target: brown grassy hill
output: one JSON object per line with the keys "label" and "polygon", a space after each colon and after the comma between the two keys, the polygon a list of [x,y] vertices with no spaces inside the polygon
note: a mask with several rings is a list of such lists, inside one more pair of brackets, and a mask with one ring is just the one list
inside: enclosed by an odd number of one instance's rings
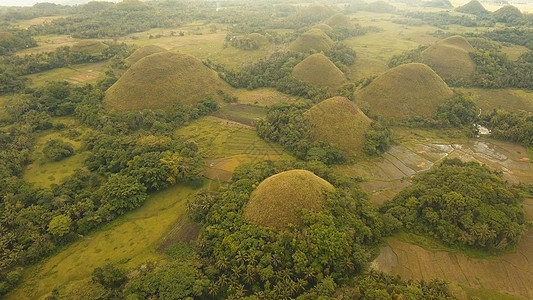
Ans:
{"label": "brown grassy hill", "polygon": [[109,46],[100,41],[92,40],[85,40],[76,43],[71,46],[71,50],[75,52],[85,52],[93,54],[96,53],[100,53],[104,50],[108,48]]}
{"label": "brown grassy hill", "polygon": [[477,0],[473,0],[469,2],[462,6],[460,6],[455,9],[456,11],[468,14],[472,14],[478,16],[485,16],[490,14],[490,12],[486,10],[482,4],[478,1]]}
{"label": "brown grassy hill", "polygon": [[320,23],[315,25],[311,28],[314,28],[322,30],[326,34],[332,31],[333,29],[332,27],[327,24],[323,23]]}
{"label": "brown grassy hill", "polygon": [[353,154],[360,153],[364,144],[365,138],[365,133],[370,126],[371,120],[351,101],[344,97],[334,97],[323,101],[315,105],[303,114],[310,124],[312,138],[334,144],[336,144],[348,153]]}
{"label": "brown grassy hill", "polygon": [[314,28],[300,35],[295,41],[290,44],[289,49],[293,51],[302,52],[306,52],[313,49],[317,51],[325,51],[329,49],[333,44],[333,42],[330,37],[321,30],[316,28]]}
{"label": "brown grassy hill", "polygon": [[200,100],[208,96],[215,96],[218,89],[227,89],[227,85],[221,81],[215,72],[204,66],[202,62],[195,58],[185,54],[166,52],[159,52],[143,58],[136,63],[112,86],[107,90],[104,102],[106,108],[121,111],[148,109],[171,109],[174,102],[178,101],[185,105],[195,104]]}
{"label": "brown grassy hill", "polygon": [[252,193],[249,201],[244,208],[244,215],[247,219],[264,226],[274,227],[280,229],[287,228],[289,224],[299,225],[301,222],[299,215],[302,209],[306,209],[312,211],[317,212],[323,209],[326,199],[326,192],[334,190],[334,187],[327,181],[306,170],[290,170],[272,176],[266,179],[257,186],[256,190]]}
{"label": "brown grassy hill", "polygon": [[344,73],[333,64],[327,57],[320,53],[317,53],[309,56],[294,67],[292,74],[297,79],[308,82],[319,87],[340,87],[346,80]]}
{"label": "brown grassy hill", "polygon": [[431,116],[436,112],[436,108],[445,101],[452,97],[453,92],[448,87],[444,81],[430,68],[427,65],[418,63],[412,63],[399,66],[389,70],[375,79],[366,87],[356,92],[356,101],[368,104],[372,113],[395,118],[401,118],[413,116],[423,116],[427,117]]}
{"label": "brown grassy hill", "polygon": [[467,82],[471,80],[475,70],[476,66],[469,53],[474,51],[474,49],[465,38],[458,36],[452,36],[436,43],[421,53],[421,62],[429,66],[441,77],[446,80],[459,80]]}
{"label": "brown grassy hill", "polygon": [[261,34],[257,33],[250,33],[252,34],[248,34],[247,37],[248,38],[254,41],[258,44],[260,48],[265,46],[269,44],[269,42],[268,38]]}
{"label": "brown grassy hill", "polygon": [[126,57],[126,62],[130,65],[132,65],[141,59],[152,54],[153,54],[167,51],[163,48],[155,45],[147,45],[149,46],[145,46],[138,49],[134,52],[127,58]]}
{"label": "brown grassy hill", "polygon": [[352,25],[351,22],[350,18],[345,15],[341,13],[337,13],[329,18],[325,23],[331,27],[349,27]]}

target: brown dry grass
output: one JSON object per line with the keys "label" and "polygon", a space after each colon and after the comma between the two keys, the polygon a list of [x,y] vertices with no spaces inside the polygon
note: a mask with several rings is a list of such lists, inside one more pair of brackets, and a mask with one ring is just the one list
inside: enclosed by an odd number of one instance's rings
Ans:
{"label": "brown dry grass", "polygon": [[291,224],[296,225],[300,223],[299,215],[302,209],[318,212],[323,209],[326,199],[326,192],[333,191],[334,187],[325,180],[306,170],[291,170],[274,175],[261,182],[251,196],[250,200],[244,208],[244,214],[246,218],[261,225],[282,229],[286,228]]}
{"label": "brown dry grass", "polygon": [[137,62],[141,59],[147,56],[157,53],[166,51],[165,49],[159,46],[155,45],[147,45],[149,46],[145,46],[138,49],[134,52],[127,58],[126,57],[126,62],[131,65],[132,65]]}
{"label": "brown dry grass", "polygon": [[442,79],[430,68],[426,64],[412,63],[398,66],[390,70],[378,77],[368,86],[356,92],[356,99],[361,103],[369,105],[372,113],[395,118],[403,118],[411,116],[421,116],[428,117],[434,114],[438,106],[452,97],[453,93]]}
{"label": "brown dry grass", "polygon": [[364,135],[370,125],[371,121],[353,102],[343,97],[335,97],[326,100],[312,107],[304,115],[310,124],[311,132],[314,139],[331,143],[337,145],[347,152],[353,155],[361,153],[365,139]]}
{"label": "brown dry grass", "polygon": [[149,109],[172,109],[173,103],[177,101],[185,105],[191,105],[208,96],[217,97],[216,93],[218,89],[226,90],[230,89],[214,72],[203,65],[201,61],[189,55],[167,52],[162,52],[150,55],[138,61],[106,92],[105,104],[107,108],[122,111]]}
{"label": "brown dry grass", "polygon": [[343,27],[348,27],[352,25],[349,17],[341,13],[337,13],[329,18],[325,23],[330,26],[333,27],[338,27],[336,26]]}
{"label": "brown dry grass", "polygon": [[108,48],[109,46],[100,41],[94,40],[85,40],[76,43],[72,45],[71,49],[75,52],[85,52],[93,54],[95,53],[99,53]]}
{"label": "brown dry grass", "polygon": [[293,51],[302,52],[306,52],[310,50],[322,51],[326,51],[333,45],[333,41],[321,30],[317,28],[314,28],[304,33],[293,42],[290,44],[289,49]]}
{"label": "brown dry grass", "polygon": [[324,55],[320,53],[317,53],[309,56],[294,67],[292,74],[297,79],[308,82],[316,86],[323,87],[328,87],[335,88],[341,86],[346,80],[344,73]]}
{"label": "brown dry grass", "polygon": [[426,64],[432,68],[439,76],[446,80],[457,80],[470,81],[475,71],[476,66],[469,53],[474,51],[474,49],[467,40],[460,36],[453,36],[436,43],[421,53],[421,62]]}

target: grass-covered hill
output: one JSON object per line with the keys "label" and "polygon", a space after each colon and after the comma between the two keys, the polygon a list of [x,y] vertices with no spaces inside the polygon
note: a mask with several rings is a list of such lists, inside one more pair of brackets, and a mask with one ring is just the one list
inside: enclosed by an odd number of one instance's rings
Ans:
{"label": "grass-covered hill", "polygon": [[389,70],[375,79],[366,87],[356,92],[356,99],[359,101],[368,105],[372,114],[378,114],[386,117],[401,118],[416,116],[422,116],[427,117],[431,116],[436,112],[436,108],[445,101],[451,98],[453,93],[443,80],[427,65],[418,63],[412,63],[399,66]]}
{"label": "grass-covered hill", "polygon": [[482,4],[478,1],[477,0],[473,0],[469,2],[462,6],[457,7],[455,10],[463,13],[470,14],[478,16],[485,16],[490,14],[490,12],[486,10]]}
{"label": "grass-covered hill", "polygon": [[324,55],[320,53],[317,53],[309,56],[294,67],[292,74],[297,79],[308,82],[319,87],[338,87],[343,84],[346,80],[344,73],[332,62]]}
{"label": "grass-covered hill", "polygon": [[495,11],[492,15],[493,19],[499,22],[507,23],[511,23],[520,20],[523,16],[521,12],[517,7],[510,5],[506,5]]}
{"label": "grass-covered hill", "polygon": [[149,46],[145,46],[138,49],[134,52],[128,57],[126,58],[126,62],[130,65],[132,65],[137,62],[141,59],[152,54],[153,54],[166,51],[165,49],[159,46],[155,45],[147,45]]}
{"label": "grass-covered hill", "polygon": [[106,108],[118,111],[126,111],[148,109],[161,109],[168,110],[172,108],[175,101],[185,105],[193,105],[207,96],[217,96],[217,91],[226,89],[227,85],[218,77],[216,73],[208,68],[199,60],[186,54],[166,52],[161,52],[150,55],[138,61],[114,84],[106,91],[105,104]]}
{"label": "grass-covered hill", "polygon": [[321,30],[325,33],[329,33],[334,29],[331,26],[325,23],[321,23],[314,25],[312,28],[320,29]]}
{"label": "grass-covered hill", "polygon": [[330,183],[307,170],[290,170],[271,176],[260,183],[252,194],[248,203],[244,208],[244,214],[246,218],[260,225],[278,228],[280,229],[287,228],[290,223],[296,225],[301,223],[299,215],[302,209],[317,212],[322,210],[326,201],[326,192],[333,191],[334,187]]}
{"label": "grass-covered hill", "polygon": [[305,112],[304,116],[310,124],[310,132],[313,139],[326,142],[337,145],[348,153],[353,154],[360,153],[363,147],[365,140],[365,133],[370,126],[371,120],[351,101],[343,97],[334,97],[323,101],[315,105]]}
{"label": "grass-covered hill", "polygon": [[472,77],[475,71],[476,66],[469,53],[474,51],[474,49],[466,39],[460,36],[452,36],[436,43],[421,53],[421,62],[429,66],[440,76],[445,80],[450,81],[458,81],[467,82],[472,80]]}
{"label": "grass-covered hill", "polygon": [[352,25],[351,22],[350,18],[345,15],[341,13],[337,13],[339,14],[336,14],[327,19],[325,23],[331,27],[349,27]]}
{"label": "grass-covered hill", "polygon": [[100,41],[94,40],[84,40],[86,41],[81,41],[76,43],[72,45],[71,50],[75,52],[86,52],[91,54],[100,53],[104,50],[108,48],[109,46]]}
{"label": "grass-covered hill", "polygon": [[293,42],[289,45],[289,49],[293,51],[300,52],[306,52],[310,50],[323,51],[327,51],[333,44],[333,42],[329,36],[321,30],[317,28],[313,28],[300,36]]}

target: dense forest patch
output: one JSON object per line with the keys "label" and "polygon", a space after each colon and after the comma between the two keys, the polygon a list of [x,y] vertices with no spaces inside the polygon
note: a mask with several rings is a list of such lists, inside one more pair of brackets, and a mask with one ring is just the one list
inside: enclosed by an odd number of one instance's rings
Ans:
{"label": "dense forest patch", "polygon": [[516,243],[525,229],[524,213],[520,206],[522,198],[518,191],[509,187],[497,173],[475,162],[464,163],[457,159],[444,160],[440,166],[429,171],[415,176],[413,185],[403,190],[392,200],[382,207],[381,211],[399,220],[407,230],[425,234],[438,238],[451,245],[471,247],[491,251],[502,250]]}

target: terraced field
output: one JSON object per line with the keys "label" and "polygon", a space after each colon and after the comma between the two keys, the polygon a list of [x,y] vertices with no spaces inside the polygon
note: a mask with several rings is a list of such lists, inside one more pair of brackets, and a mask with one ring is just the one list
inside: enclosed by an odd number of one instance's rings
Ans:
{"label": "terraced field", "polygon": [[199,146],[200,150],[206,159],[207,168],[204,175],[211,179],[225,181],[230,180],[233,170],[239,165],[245,163],[269,159],[273,160],[289,156],[279,145],[266,142],[258,137],[256,131],[252,127],[228,120],[210,116],[196,121],[187,126],[177,130],[176,134],[182,138],[194,140]]}
{"label": "terraced field", "polygon": [[[440,278],[462,287],[459,294],[483,296],[482,299],[496,299],[533,298],[533,229],[531,228],[523,237],[513,252],[496,257],[482,258],[469,256],[456,250],[429,243],[422,248],[416,240],[401,238],[390,238],[385,246],[380,249],[380,255],[372,264],[372,268],[413,280]],[[433,143],[426,140],[414,141],[393,147],[381,158],[373,161],[360,163],[343,170],[350,174],[364,177],[368,181],[363,183],[363,188],[370,193],[373,202],[379,204],[391,198],[402,189],[410,184],[409,179],[415,173],[429,169],[433,164],[446,157],[459,158],[464,161],[476,161],[501,171],[505,179],[512,184],[523,183],[533,184],[533,169],[528,156],[528,150],[520,145],[484,138],[458,143]],[[528,219],[533,222],[533,199],[527,199],[523,205]],[[486,290],[488,288],[505,293],[501,294]]]}

